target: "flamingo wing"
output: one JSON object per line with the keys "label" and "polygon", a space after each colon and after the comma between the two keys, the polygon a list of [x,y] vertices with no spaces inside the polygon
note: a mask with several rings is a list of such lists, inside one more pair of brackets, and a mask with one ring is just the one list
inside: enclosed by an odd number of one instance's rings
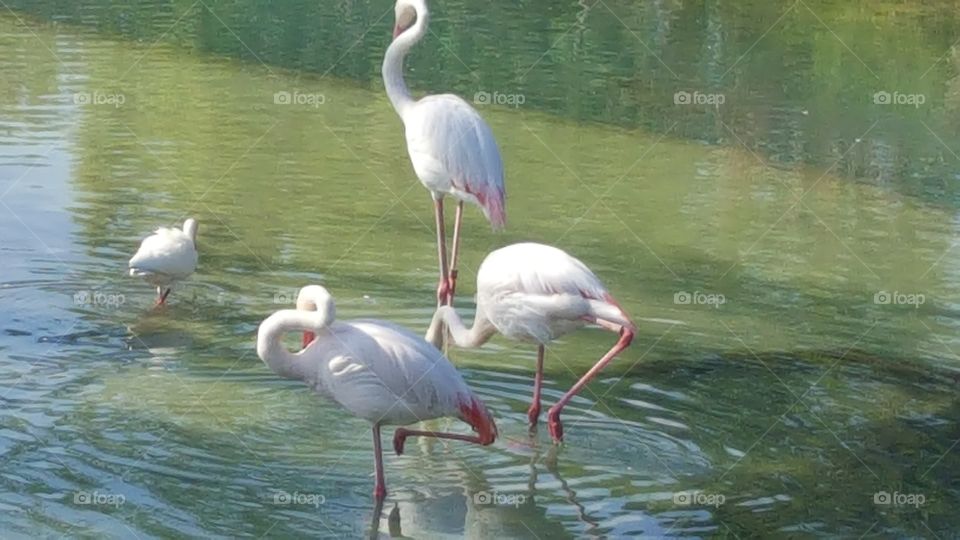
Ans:
{"label": "flamingo wing", "polygon": [[396,424],[404,424],[456,414],[458,403],[471,393],[460,375],[443,355],[420,337],[401,327],[381,321],[361,320],[335,324],[331,329],[342,353],[327,363],[328,374],[320,379],[326,381],[326,393],[342,406],[355,414],[368,420]]}
{"label": "flamingo wing", "polygon": [[159,228],[154,234],[144,239],[136,254],[129,260],[129,266],[132,275],[161,274],[179,279],[185,278],[194,272],[197,264],[198,256],[193,240],[182,231],[178,229],[166,228]]}
{"label": "flamingo wing", "polygon": [[584,263],[555,247],[534,243],[519,243],[496,250],[485,259],[478,272],[478,296],[488,314],[502,332],[507,335],[532,337],[542,342],[557,337],[582,323],[584,317],[592,316],[631,326],[630,318],[611,296],[601,281]]}
{"label": "flamingo wing", "polygon": [[418,177],[431,190],[438,193],[447,193],[479,205],[490,223],[497,230],[505,225],[505,196],[503,163],[492,130],[475,109],[458,96],[445,94],[426,97],[418,101],[404,117],[408,151]]}

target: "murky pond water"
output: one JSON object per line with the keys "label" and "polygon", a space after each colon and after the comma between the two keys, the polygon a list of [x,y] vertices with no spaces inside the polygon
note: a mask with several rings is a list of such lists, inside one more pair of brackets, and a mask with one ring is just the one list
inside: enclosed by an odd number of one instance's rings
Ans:
{"label": "murky pond water", "polygon": [[[476,210],[467,213],[460,305],[469,312],[475,268],[490,249],[524,239],[560,245],[589,264],[641,325],[634,346],[567,408],[567,444],[557,450],[544,430],[531,438],[525,424],[535,350],[498,338],[481,351],[452,351],[452,359],[497,415],[502,438],[492,448],[412,444],[405,456],[386,455],[389,500],[380,513],[371,503],[372,461],[368,427],[269,371],[253,352],[256,326],[307,283],[322,283],[335,294],[340,317],[379,317],[425,330],[436,284],[431,205],[407,161],[401,129],[379,82],[379,66],[393,19],[388,2],[83,2],[15,1],[0,16],[0,286],[0,525],[5,537],[357,536],[369,534],[473,538],[850,536],[955,536],[960,480],[957,386],[960,375],[960,248],[960,91],[957,12],[952,2],[894,3],[659,1],[435,3],[431,33],[409,58],[407,80],[416,93],[453,91],[474,100],[499,140],[507,170],[509,224],[505,233],[491,233]],[[145,233],[188,217],[200,220],[200,270],[157,312],[149,287],[125,277],[126,261]],[[584,329],[549,348],[545,400],[554,402],[613,342],[609,333]],[[303,96],[299,104],[274,103],[278,91]]]}

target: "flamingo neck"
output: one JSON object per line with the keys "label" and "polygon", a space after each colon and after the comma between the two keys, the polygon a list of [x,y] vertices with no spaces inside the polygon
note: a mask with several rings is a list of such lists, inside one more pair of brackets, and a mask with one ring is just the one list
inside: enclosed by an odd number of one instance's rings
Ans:
{"label": "flamingo neck", "polygon": [[473,326],[467,329],[457,312],[450,306],[441,306],[436,311],[426,335],[425,339],[439,349],[443,348],[444,326],[448,328],[457,346],[465,348],[474,348],[479,347],[488,341],[497,330],[485,316],[478,305],[475,316]]}
{"label": "flamingo neck", "polygon": [[183,232],[195,243],[198,229],[198,225],[196,219],[190,218],[184,222],[183,227]]}
{"label": "flamingo neck", "polygon": [[304,331],[319,332],[328,327],[332,320],[329,313],[320,311],[281,310],[268,317],[260,326],[258,333],[257,346],[257,352],[262,361],[273,371],[283,377],[292,379],[307,380],[316,373],[312,373],[309,364],[302,359],[304,352],[292,353],[286,349],[282,342],[283,335],[289,332],[297,332]]}
{"label": "flamingo neck", "polygon": [[423,38],[426,33],[429,21],[429,14],[425,5],[417,8],[416,21],[412,26],[396,36],[387,49],[382,66],[382,75],[388,97],[397,114],[403,119],[405,112],[414,102],[403,77],[403,60],[411,48]]}
{"label": "flamingo neck", "polygon": [[[310,285],[302,288],[299,292],[296,304],[298,310],[314,312],[312,311],[318,311],[326,314],[328,324],[335,319],[335,304],[332,296],[324,287],[315,285]],[[316,334],[311,331],[304,331],[302,338],[302,348],[304,349],[316,338]]]}

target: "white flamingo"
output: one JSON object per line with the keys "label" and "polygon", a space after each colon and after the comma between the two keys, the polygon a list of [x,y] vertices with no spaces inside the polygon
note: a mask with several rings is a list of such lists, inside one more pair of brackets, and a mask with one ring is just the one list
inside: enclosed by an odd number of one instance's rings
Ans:
{"label": "white flamingo", "polygon": [[195,271],[198,260],[196,241],[198,225],[196,219],[190,218],[184,222],[182,230],[173,228],[161,227],[152,235],[144,239],[135,255],[129,260],[129,275],[140,277],[157,288],[157,305],[164,304],[173,287],[174,283],[187,278]]}
{"label": "white flamingo", "polygon": [[[314,285],[301,288],[297,301],[297,309],[280,310],[269,317],[260,325],[257,343],[258,356],[276,373],[286,378],[302,380],[317,393],[334,401],[353,415],[372,422],[376,475],[374,495],[380,501],[386,495],[381,448],[380,427],[384,425],[404,425],[441,417],[456,417],[467,423],[477,432],[477,436],[397,428],[393,441],[396,454],[402,454],[405,440],[409,435],[461,440],[486,445],[493,444],[497,434],[494,420],[479,397],[470,389],[455,368],[438,350],[410,331],[390,323],[377,320],[335,321],[335,306],[332,296],[322,287]],[[285,333],[303,331],[304,348],[296,353],[289,352],[280,341]]]}
{"label": "white flamingo", "polygon": [[485,259],[478,270],[476,314],[472,328],[467,329],[454,309],[444,305],[437,309],[425,338],[441,349],[444,335],[444,324],[448,327],[455,343],[461,347],[480,347],[497,332],[516,340],[532,341],[539,345],[532,403],[528,411],[530,426],[535,426],[539,416],[545,345],[560,336],[588,324],[595,324],[620,334],[617,342],[548,412],[550,434],[557,443],[563,440],[563,432],[559,415],[564,406],[621,351],[630,345],[637,327],[590,269],[577,259],[557,248],[537,243],[519,243],[493,251]]}
{"label": "white flamingo", "polygon": [[[408,152],[416,174],[421,182],[431,193],[434,200],[440,273],[438,292],[438,305],[451,304],[456,284],[462,210],[464,201],[479,205],[495,230],[505,226],[505,195],[503,166],[499,150],[491,130],[474,108],[461,98],[451,94],[429,95],[418,100],[412,98],[403,78],[403,60],[411,48],[425,36],[428,27],[429,14],[425,0],[398,0],[395,6],[394,38],[383,57],[382,74],[387,94],[394,108],[403,121]],[[449,194],[458,200],[449,266],[445,241],[443,197]]]}

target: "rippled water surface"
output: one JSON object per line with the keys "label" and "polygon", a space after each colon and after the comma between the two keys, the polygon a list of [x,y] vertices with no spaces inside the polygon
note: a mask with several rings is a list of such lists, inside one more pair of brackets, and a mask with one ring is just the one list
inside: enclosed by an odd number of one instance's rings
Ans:
{"label": "rippled water surface", "polygon": [[[431,32],[408,61],[408,81],[416,93],[454,91],[477,103],[499,140],[507,170],[509,223],[506,233],[492,233],[474,208],[466,214],[460,307],[469,313],[475,270],[487,251],[512,241],[533,240],[560,245],[590,265],[641,326],[633,346],[566,408],[567,444],[555,449],[545,429],[531,435],[525,425],[535,350],[499,337],[481,351],[452,351],[452,359],[499,419],[501,439],[492,447],[411,443],[405,456],[385,455],[390,496],[382,510],[372,505],[372,453],[368,426],[267,370],[253,351],[256,325],[308,283],[322,283],[335,294],[340,318],[379,317],[424,330],[431,314],[436,269],[431,204],[407,161],[400,124],[384,95],[378,69],[394,17],[389,2],[105,1],[12,2],[0,15],[0,528],[4,537],[350,537],[374,534],[423,538],[708,537],[953,537],[959,528],[960,470],[957,387],[960,376],[960,236],[960,53],[956,5],[951,2],[595,2],[434,2]],[[162,310],[152,310],[151,288],[125,276],[126,262],[144,234],[191,216],[200,220],[200,268]],[[553,403],[615,340],[596,328],[569,335],[548,350],[544,400]],[[310,97],[309,104],[275,104],[277,91]]]}

